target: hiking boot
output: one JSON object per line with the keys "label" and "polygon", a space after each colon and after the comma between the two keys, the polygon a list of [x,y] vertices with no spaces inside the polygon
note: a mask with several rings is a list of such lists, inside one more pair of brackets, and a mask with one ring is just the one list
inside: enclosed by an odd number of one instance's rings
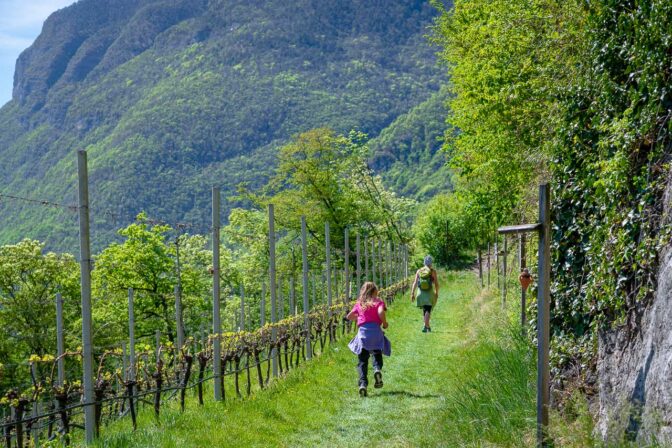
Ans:
{"label": "hiking boot", "polygon": [[422,332],[424,333],[428,332],[428,327],[424,326],[426,327],[423,327]]}
{"label": "hiking boot", "polygon": [[367,397],[367,387],[363,385],[362,384],[359,388],[359,393],[360,397]]}
{"label": "hiking boot", "polygon": [[374,386],[376,388],[382,388],[383,386],[382,372],[380,370],[376,370],[374,374],[375,383]]}

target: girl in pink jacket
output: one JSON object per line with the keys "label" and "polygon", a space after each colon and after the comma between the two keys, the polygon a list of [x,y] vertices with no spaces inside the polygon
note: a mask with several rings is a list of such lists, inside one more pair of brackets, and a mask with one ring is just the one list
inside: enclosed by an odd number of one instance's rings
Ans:
{"label": "girl in pink jacket", "polygon": [[365,282],[361,289],[356,303],[351,312],[347,315],[347,319],[357,322],[358,330],[357,335],[349,342],[349,349],[358,356],[357,368],[359,375],[359,394],[363,397],[367,397],[368,377],[368,364],[369,358],[373,353],[374,378],[375,382],[374,387],[379,388],[383,387],[382,373],[383,361],[383,355],[391,356],[391,343],[384,334],[383,330],[389,326],[385,315],[386,307],[383,301],[378,298],[378,287],[372,282]]}

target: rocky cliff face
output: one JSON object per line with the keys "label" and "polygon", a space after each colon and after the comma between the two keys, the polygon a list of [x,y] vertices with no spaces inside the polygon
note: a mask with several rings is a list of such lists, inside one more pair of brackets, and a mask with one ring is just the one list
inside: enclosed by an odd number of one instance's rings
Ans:
{"label": "rocky cliff face", "polygon": [[[641,443],[657,441],[665,446],[672,443],[672,245],[668,245],[660,254],[658,286],[653,303],[646,309],[641,311],[637,319],[638,325],[620,328],[600,334],[599,342],[598,365],[599,381],[599,420],[597,429],[604,440],[617,443],[623,439]],[[665,217],[672,211],[672,184],[666,192]]]}
{"label": "rocky cliff face", "polygon": [[125,24],[135,13],[142,2],[127,0],[114,0],[106,4],[92,0],[84,0],[51,15],[44,24],[42,32],[31,47],[21,54],[16,65],[13,98],[22,105],[29,105],[33,111],[39,110],[45,103],[48,91],[57,84],[84,80],[88,75],[103,59],[108,49],[116,39]]}

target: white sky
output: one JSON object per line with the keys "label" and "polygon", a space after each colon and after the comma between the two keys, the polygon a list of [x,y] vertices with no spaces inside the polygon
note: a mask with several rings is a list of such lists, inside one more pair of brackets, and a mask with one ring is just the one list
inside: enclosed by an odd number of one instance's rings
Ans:
{"label": "white sky", "polygon": [[16,60],[21,52],[32,44],[39,34],[43,23],[51,13],[75,2],[75,0],[0,0],[0,107],[11,99],[14,72]]}

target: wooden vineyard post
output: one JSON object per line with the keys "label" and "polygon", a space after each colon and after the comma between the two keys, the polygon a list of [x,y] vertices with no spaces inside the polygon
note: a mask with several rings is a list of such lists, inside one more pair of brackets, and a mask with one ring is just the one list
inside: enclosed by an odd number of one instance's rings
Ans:
{"label": "wooden vineyard post", "polygon": [[404,246],[401,242],[398,246],[398,280],[400,281],[404,280],[403,274],[404,264]]}
{"label": "wooden vineyard post", "polygon": [[390,240],[388,243],[388,253],[389,279],[389,283],[391,287],[395,282],[395,274],[394,245]]}
{"label": "wooden vineyard post", "polygon": [[310,279],[311,279],[312,291],[312,308],[315,308],[317,305],[317,283],[316,276],[314,272],[311,272]]}
{"label": "wooden vineyard post", "polygon": [[537,436],[538,446],[543,447],[547,445],[547,431],[549,420],[550,388],[549,354],[550,334],[550,229],[550,191],[549,184],[540,186],[539,195],[539,219],[540,225],[538,249],[539,253],[538,280],[538,294],[537,298],[538,308],[538,337],[537,398]]}
{"label": "wooden vineyard post", "polygon": [[361,243],[359,230],[356,236],[356,267],[355,292],[358,292],[361,285],[361,254],[360,247]]}
{"label": "wooden vineyard post", "polygon": [[371,250],[370,254],[371,260],[371,276],[369,280],[375,283],[379,283],[377,281],[376,262],[375,241],[373,238],[371,241]]}
{"label": "wooden vineyard post", "polygon": [[244,287],[242,283],[241,283],[239,287],[240,303],[240,329],[241,331],[245,331],[246,327],[245,326],[245,298]]}
{"label": "wooden vineyard post", "polygon": [[398,257],[398,245],[395,243],[391,243],[391,257],[392,279],[393,284],[397,283],[398,279],[399,268]]}
{"label": "wooden vineyard post", "polygon": [[500,289],[501,288],[500,277],[500,267],[499,248],[498,246],[499,238],[497,234],[495,234],[494,249],[495,264],[496,272],[497,284],[497,288]]}
{"label": "wooden vineyard post", "polygon": [[283,284],[283,279],[281,276],[277,276],[277,285],[278,283],[276,302],[277,300],[277,307],[276,312],[277,316],[277,321],[283,320],[284,316],[284,307]]}
{"label": "wooden vineyard post", "polygon": [[380,275],[380,271],[378,255],[377,249],[376,238],[372,242],[371,254],[372,266],[372,281],[380,286],[381,280]]}
{"label": "wooden vineyard post", "polygon": [[290,294],[289,299],[290,315],[293,316],[296,314],[295,299],[296,296],[295,279],[293,272],[290,278]]}
{"label": "wooden vineyard post", "polygon": [[329,222],[325,222],[325,242],[326,264],[326,275],[327,291],[327,295],[328,313],[331,318],[332,295],[331,260],[331,252],[330,233],[330,229]]}
{"label": "wooden vineyard post", "polygon": [[304,330],[306,333],[306,356],[309,361],[312,357],[312,350],[310,326],[308,295],[308,269],[307,246],[307,237],[305,216],[301,216],[301,223],[302,253],[302,277],[304,324]]}
{"label": "wooden vineyard post", "polygon": [[266,285],[264,281],[262,284],[261,290],[260,311],[260,327],[263,327],[265,325],[266,305]]}
{"label": "wooden vineyard post", "polygon": [[[385,287],[388,288],[391,286],[392,277],[391,276],[390,252],[390,243],[388,240],[383,247],[383,255],[385,270]],[[392,300],[391,298],[388,300]]]}
{"label": "wooden vineyard post", "polygon": [[[519,241],[519,250],[520,272],[527,267],[526,262],[526,235],[521,233]],[[525,333],[526,319],[526,294],[527,288],[522,286],[521,291],[521,326],[523,334]]]}
{"label": "wooden vineyard post", "polygon": [[122,362],[122,372],[121,376],[123,381],[127,381],[127,374],[128,370],[127,359],[127,344],[126,342],[122,342],[122,358],[121,356]]}
{"label": "wooden vineyard post", "polygon": [[174,289],[175,299],[176,327],[176,338],[177,340],[176,355],[179,359],[181,355],[181,351],[185,342],[185,337],[182,306],[182,295],[181,274],[179,244],[180,242],[179,233],[175,240],[176,252],[176,284]]}
{"label": "wooden vineyard post", "polygon": [[403,251],[404,251],[403,247],[404,247],[402,243],[400,242],[397,246],[397,273],[398,279],[397,277],[398,282],[403,280],[403,257],[404,259]]}
{"label": "wooden vineyard post", "polygon": [[[499,227],[499,233],[504,235],[514,233],[520,234],[528,232],[538,232],[539,237],[538,248],[538,278],[537,301],[537,435],[537,446],[541,448],[549,446],[548,433],[550,394],[550,373],[549,356],[550,334],[550,277],[551,273],[550,256],[551,221],[550,216],[550,187],[547,183],[539,187],[539,222],[535,224],[528,224],[513,226]],[[521,319],[525,318],[523,309],[521,313]],[[525,257],[521,252],[521,264]]]}
{"label": "wooden vineyard post", "polygon": [[129,368],[127,377],[129,381],[135,381],[135,366],[136,362],[135,355],[135,329],[134,306],[134,292],[133,288],[128,288],[128,307],[129,329]]}
{"label": "wooden vineyard post", "polygon": [[[273,324],[277,323],[276,306],[276,281],[275,248],[274,212],[274,208],[273,204],[269,204],[268,208],[269,220],[269,265],[271,312],[271,321]],[[277,329],[273,326],[271,334],[273,346],[271,355],[272,361],[272,370],[274,378],[278,376],[278,366],[277,349],[274,347],[277,340]]]}
{"label": "wooden vineyard post", "polygon": [[80,273],[83,353],[82,352],[83,374],[83,394],[84,410],[85,440],[87,444],[91,444],[97,436],[95,420],[93,362],[92,327],[91,284],[91,265],[90,244],[88,175],[87,152],[80,150],[78,154],[78,179],[79,187],[78,196],[80,248]]}
{"label": "wooden vineyard post", "polygon": [[478,264],[479,278],[481,287],[482,289],[484,287],[483,276],[482,253],[482,251],[479,245],[478,253],[477,258],[478,256]]}
{"label": "wooden vineyard post", "polygon": [[376,261],[378,269],[379,288],[384,288],[384,269],[382,249],[382,240],[378,239],[377,250],[377,259]]}
{"label": "wooden vineyard post", "polygon": [[404,271],[405,279],[407,279],[408,281],[409,275],[409,258],[410,254],[409,251],[408,246],[405,246],[404,255],[405,253],[404,267]]}
{"label": "wooden vineyard post", "polygon": [[402,264],[400,268],[401,269],[400,274],[402,276],[402,280],[407,281],[408,276],[407,275],[406,270],[408,255],[408,251],[407,247],[404,243],[402,246],[402,251],[401,258],[402,256],[401,264]]}
{"label": "wooden vineyard post", "polygon": [[126,376],[126,392],[128,396],[129,409],[134,430],[137,429],[137,422],[134,398],[136,379],[135,367],[136,363],[135,352],[135,329],[134,306],[134,292],[133,288],[128,288],[128,307],[129,329],[129,361],[128,372]]}
{"label": "wooden vineyard post", "polygon": [[488,241],[487,252],[488,257],[487,258],[487,285],[489,289],[491,282],[490,268],[491,262],[491,243],[492,242]]}
{"label": "wooden vineyard post", "polygon": [[350,257],[349,232],[349,228],[345,227],[345,249],[344,272],[344,297],[345,303],[349,303],[350,299]]}
{"label": "wooden vineyard post", "polygon": [[364,255],[365,261],[364,278],[362,279],[362,283],[369,281],[370,277],[369,276],[369,260],[368,237],[364,237]]}
{"label": "wooden vineyard post", "polygon": [[176,326],[177,340],[176,355],[179,357],[184,344],[184,329],[182,316],[181,297],[181,285],[177,284],[174,288],[175,300]]}
{"label": "wooden vineyard post", "polygon": [[507,268],[508,246],[508,242],[507,235],[503,235],[503,258],[502,267],[503,265],[502,272],[502,305],[503,309],[506,305],[507,285]]}
{"label": "wooden vineyard post", "polygon": [[58,386],[63,386],[65,382],[65,367],[64,363],[65,361],[63,357],[65,351],[64,336],[63,307],[63,301],[61,293],[56,293],[56,314],[57,336],[57,376]]}
{"label": "wooden vineyard post", "polygon": [[214,398],[217,402],[222,400],[222,395],[221,348],[221,322],[220,303],[221,299],[220,290],[220,191],[218,187],[213,187],[212,192],[212,217],[213,273],[213,332],[214,336],[213,345],[213,365],[214,387]]}

